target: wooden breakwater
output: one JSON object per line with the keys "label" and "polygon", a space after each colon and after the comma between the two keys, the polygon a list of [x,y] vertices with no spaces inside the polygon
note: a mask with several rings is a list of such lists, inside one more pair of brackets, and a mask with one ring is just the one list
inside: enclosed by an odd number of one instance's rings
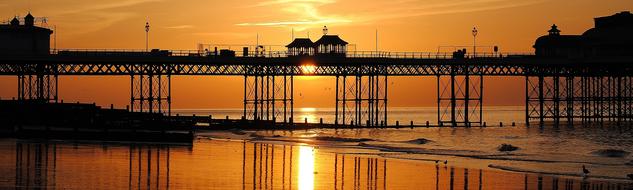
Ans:
{"label": "wooden breakwater", "polygon": [[195,122],[161,115],[163,114],[130,112],[124,109],[105,109],[93,104],[69,103],[51,103],[33,100],[0,100],[0,134],[5,137],[28,138],[41,138],[91,140],[138,141],[181,142],[192,142],[194,134],[194,128]]}
{"label": "wooden breakwater", "polygon": [[[455,126],[432,124],[428,122],[422,123],[415,123],[412,121],[404,123],[397,121],[392,125],[381,125],[377,126],[359,125],[351,125],[324,123],[322,118],[317,122],[309,123],[306,119],[301,122],[285,122],[287,123],[271,120],[249,120],[241,118],[242,119],[231,119],[227,116],[223,118],[215,118],[210,115],[206,116],[194,115],[190,116],[171,116],[178,120],[186,120],[196,122],[196,130],[216,130],[239,129],[266,130],[294,130],[317,129],[350,129],[373,128],[377,129],[386,128],[394,129],[407,128],[426,128],[449,127],[466,127],[464,126]],[[490,126],[493,127],[503,127],[503,123],[499,123],[499,126]],[[517,125],[513,122],[509,126],[515,127]],[[481,126],[478,127],[487,127],[486,122]]]}

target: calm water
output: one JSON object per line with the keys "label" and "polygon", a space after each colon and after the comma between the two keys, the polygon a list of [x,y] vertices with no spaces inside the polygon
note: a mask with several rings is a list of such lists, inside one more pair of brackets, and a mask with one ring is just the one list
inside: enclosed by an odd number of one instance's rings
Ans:
{"label": "calm water", "polygon": [[[403,125],[408,124],[412,121],[417,125],[425,124],[428,120],[430,124],[437,125],[437,113],[438,111],[436,107],[390,107],[388,115],[388,125],[395,125],[396,121],[398,121]],[[525,123],[524,108],[523,106],[492,106],[490,107],[484,107],[483,121],[487,122],[488,126],[498,125],[502,122],[507,125],[513,122],[518,123]],[[335,115],[335,108],[295,108],[295,122],[304,122],[306,118],[311,123],[318,123],[322,117],[324,123],[334,123]],[[224,118],[227,116],[233,119],[237,119],[242,117],[243,113],[242,109],[237,108],[235,109],[177,109],[173,110],[173,114],[205,116],[212,115],[213,118]]]}
{"label": "calm water", "polygon": [[[566,128],[489,127],[485,128],[348,129],[334,129],[287,131],[249,131],[241,130],[200,132],[192,144],[165,144],[155,143],[135,144],[123,142],[83,142],[0,139],[0,189],[29,188],[73,189],[628,189],[633,187],[626,174],[633,173],[633,157],[628,153],[633,151],[633,132],[627,128],[582,127]],[[507,109],[498,109],[499,114],[487,117],[510,120],[517,115]],[[500,153],[497,149],[503,142],[519,147],[517,151]],[[411,111],[398,117],[411,120],[409,115],[424,119],[423,111]],[[581,177],[582,164],[592,171],[588,178]],[[429,141],[420,144],[422,138]]]}
{"label": "calm water", "polygon": [[446,166],[417,161],[387,158],[370,154],[353,154],[336,152],[329,149],[310,146],[199,139],[191,146],[143,144],[129,145],[81,143],[3,140],[0,144],[2,155],[0,159],[0,189],[15,188],[92,189],[610,189],[631,187],[627,182],[591,179],[584,180],[574,177],[527,173],[506,172],[492,169],[466,168],[450,163]]}

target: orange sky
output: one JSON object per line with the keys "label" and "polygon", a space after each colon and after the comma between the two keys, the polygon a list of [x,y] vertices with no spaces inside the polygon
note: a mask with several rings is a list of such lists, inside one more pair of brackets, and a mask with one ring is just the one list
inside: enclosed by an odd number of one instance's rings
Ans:
{"label": "orange sky", "polygon": [[[306,37],[308,32],[313,41],[319,38],[323,25],[327,25],[331,34],[337,34],[360,50],[375,50],[375,30],[379,31],[378,49],[385,51],[411,51],[436,52],[439,46],[459,45],[472,46],[471,30],[474,25],[479,29],[478,45],[487,46],[498,45],[501,52],[533,52],[531,46],[537,37],[545,34],[551,24],[556,23],[564,34],[579,34],[592,27],[594,17],[605,16],[633,8],[633,1],[627,0],[405,0],[382,1],[376,0],[283,0],[257,1],[248,0],[232,1],[198,0],[95,0],[88,1],[71,0],[0,0],[0,16],[3,22],[18,14],[22,16],[29,10],[37,17],[48,16],[48,25],[57,27],[57,49],[71,48],[145,49],[144,23],[149,20],[151,26],[150,39],[150,48],[172,49],[196,49],[198,43],[217,44],[255,44],[259,33],[259,44],[284,45],[290,42],[293,28],[297,37]],[[240,107],[242,102],[242,77],[175,77],[173,81],[173,108]],[[60,81],[60,96],[67,101],[84,101],[107,105],[112,103],[123,108],[129,101],[129,79],[125,77],[108,78],[94,77],[63,77]],[[428,77],[422,78],[405,77],[390,79],[390,106],[431,106],[435,104],[435,78]],[[523,78],[490,78],[485,81],[486,105],[523,105]],[[334,86],[334,78],[322,78],[323,80],[298,79],[295,93],[304,95],[295,99],[297,107],[330,107],[334,105],[334,91],[323,90]],[[16,77],[0,77],[0,97],[8,98],[16,95]]]}

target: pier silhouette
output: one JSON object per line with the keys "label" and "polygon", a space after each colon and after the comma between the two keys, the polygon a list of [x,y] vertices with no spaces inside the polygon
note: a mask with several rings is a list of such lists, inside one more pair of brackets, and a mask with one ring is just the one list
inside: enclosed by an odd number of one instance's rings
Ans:
{"label": "pier silhouette", "polygon": [[[155,113],[171,116],[171,80],[172,76],[206,76],[217,75],[244,77],[243,116],[238,121],[271,122],[275,126],[294,126],[299,120],[294,115],[294,77],[299,76],[327,76],[336,78],[335,121],[333,127],[389,127],[395,125],[388,122],[388,78],[402,76],[433,77],[437,79],[437,126],[466,127],[486,125],[483,119],[484,78],[494,76],[525,77],[525,124],[530,124],[559,126],[564,123],[569,125],[594,123],[603,124],[630,124],[633,120],[633,55],[628,51],[614,51],[620,47],[633,47],[629,40],[616,41],[608,40],[614,38],[631,39],[630,25],[633,16],[627,11],[615,15],[596,19],[596,26],[581,36],[562,36],[557,26],[553,26],[548,35],[536,40],[536,54],[522,54],[475,52],[408,52],[348,51],[346,42],[336,35],[327,34],[326,28],[322,37],[314,43],[308,39],[297,39],[288,45],[288,51],[265,51],[258,48],[251,50],[244,48],[242,52],[227,49],[183,51],[175,50],[71,50],[53,50],[45,54],[40,53],[39,47],[25,47],[21,51],[26,53],[3,54],[0,58],[0,75],[18,77],[18,101],[32,100],[51,103],[58,103],[58,76],[130,76],[130,102],[127,111]],[[18,23],[0,27],[12,34],[24,32],[22,28],[39,28],[31,25],[22,26]],[[43,29],[27,30],[33,32],[49,31]],[[15,46],[17,42],[4,46]]]}

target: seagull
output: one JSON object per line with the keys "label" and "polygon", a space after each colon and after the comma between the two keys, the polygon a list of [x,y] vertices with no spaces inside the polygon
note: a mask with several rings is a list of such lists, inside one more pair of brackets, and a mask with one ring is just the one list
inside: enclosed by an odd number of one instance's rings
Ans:
{"label": "seagull", "polygon": [[583,174],[583,178],[584,176],[586,179],[587,175],[591,172],[587,169],[586,169],[585,165],[582,165]]}
{"label": "seagull", "polygon": [[447,165],[448,161],[446,159],[443,163],[446,165]]}
{"label": "seagull", "polygon": [[633,172],[632,174],[628,174],[627,176],[629,179],[633,180]]}
{"label": "seagull", "polygon": [[435,160],[435,164],[438,165],[439,164],[439,160]]}

